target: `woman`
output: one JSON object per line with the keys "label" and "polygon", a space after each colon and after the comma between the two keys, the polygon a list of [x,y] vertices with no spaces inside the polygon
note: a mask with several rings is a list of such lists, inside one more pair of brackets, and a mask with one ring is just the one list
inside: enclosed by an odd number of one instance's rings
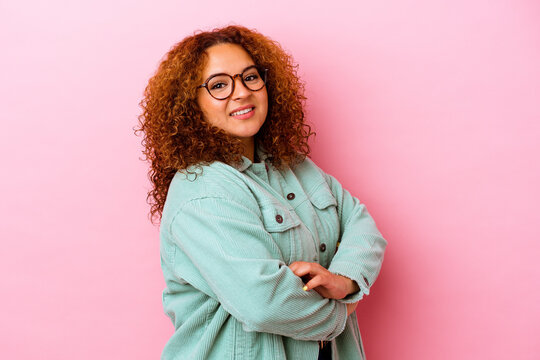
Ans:
{"label": "woman", "polygon": [[151,163],[150,177],[154,186],[149,194],[152,215],[160,220],[161,262],[167,286],[163,293],[163,307],[176,329],[163,351],[161,359],[360,359],[364,357],[356,316],[352,315],[357,303],[369,290],[380,270],[386,243],[364,206],[340,186],[336,179],[320,170],[308,157],[310,128],[305,124],[303,86],[297,77],[292,60],[277,43],[258,33],[240,26],[230,26],[187,37],[170,50],[145,90],[139,128],[144,134],[145,155]]}

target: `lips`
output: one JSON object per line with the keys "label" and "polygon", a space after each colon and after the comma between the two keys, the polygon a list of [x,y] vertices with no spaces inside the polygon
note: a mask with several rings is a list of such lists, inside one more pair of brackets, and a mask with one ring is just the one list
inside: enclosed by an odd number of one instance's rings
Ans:
{"label": "lips", "polygon": [[239,111],[240,111],[252,108],[254,109],[256,107],[253,105],[248,105],[246,106],[240,107],[233,110],[233,111],[228,115],[233,116],[233,114]]}

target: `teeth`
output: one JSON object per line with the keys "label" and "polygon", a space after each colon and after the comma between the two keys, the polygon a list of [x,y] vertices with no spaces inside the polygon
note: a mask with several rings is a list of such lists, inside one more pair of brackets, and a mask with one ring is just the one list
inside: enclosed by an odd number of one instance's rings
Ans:
{"label": "teeth", "polygon": [[231,116],[235,116],[244,114],[249,112],[253,110],[253,108],[250,108],[242,110],[232,113]]}

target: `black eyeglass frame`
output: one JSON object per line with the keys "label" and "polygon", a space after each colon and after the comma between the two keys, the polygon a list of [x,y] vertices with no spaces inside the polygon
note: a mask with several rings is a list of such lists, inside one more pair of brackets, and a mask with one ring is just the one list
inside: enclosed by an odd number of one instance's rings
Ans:
{"label": "black eyeglass frame", "polygon": [[[211,76],[202,84],[197,87],[198,88],[204,87],[213,98],[217,100],[225,100],[231,96],[234,93],[236,81],[236,77],[240,77],[242,83],[248,90],[253,91],[259,91],[266,86],[268,68],[262,69],[258,68],[255,64],[244,69],[242,73],[236,74],[232,76],[226,73],[221,73],[215,74]],[[222,98],[218,98],[213,95],[208,87],[208,84],[212,78],[223,75],[229,76],[232,80],[232,88],[230,94],[226,97]],[[250,89],[246,84],[244,80],[243,73],[253,68],[257,69],[259,76],[262,76],[263,80],[263,85],[259,89],[255,90]],[[264,73],[264,75],[261,74],[261,69]]]}

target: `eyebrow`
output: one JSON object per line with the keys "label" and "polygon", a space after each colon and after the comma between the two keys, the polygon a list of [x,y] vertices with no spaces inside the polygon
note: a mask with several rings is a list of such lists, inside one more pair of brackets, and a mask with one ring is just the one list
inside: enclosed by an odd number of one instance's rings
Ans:
{"label": "eyebrow", "polygon": [[[229,75],[228,73],[220,72],[221,73],[217,73],[209,75],[206,79],[210,79],[212,77],[217,75],[221,75],[224,74]],[[246,70],[249,68],[253,67],[257,67],[255,66],[257,65],[253,64],[251,65],[250,65],[244,68],[240,73],[241,74]],[[231,74],[230,76],[232,76]]]}

